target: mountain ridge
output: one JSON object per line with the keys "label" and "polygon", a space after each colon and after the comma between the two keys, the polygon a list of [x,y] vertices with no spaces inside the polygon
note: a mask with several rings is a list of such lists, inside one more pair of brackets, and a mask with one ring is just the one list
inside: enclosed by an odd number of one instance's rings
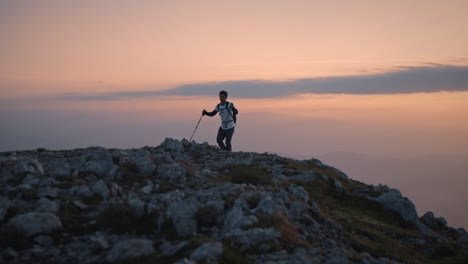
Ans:
{"label": "mountain ridge", "polygon": [[158,146],[135,149],[109,149],[98,147],[69,150],[38,150],[0,153],[0,234],[1,262],[8,263],[37,262],[122,263],[245,263],[464,263],[468,257],[468,236],[465,230],[448,227],[445,219],[429,212],[419,217],[413,203],[398,190],[384,185],[368,185],[350,178],[343,172],[316,159],[296,160],[268,153],[240,152],[227,152],[209,144],[167,139]]}

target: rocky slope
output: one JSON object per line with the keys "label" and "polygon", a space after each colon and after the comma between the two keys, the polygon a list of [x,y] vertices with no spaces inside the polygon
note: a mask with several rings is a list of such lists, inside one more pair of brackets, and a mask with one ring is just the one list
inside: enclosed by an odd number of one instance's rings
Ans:
{"label": "rocky slope", "polygon": [[125,150],[94,147],[64,151],[39,150],[0,153],[0,263],[466,263],[468,256],[468,236],[465,230],[448,227],[445,220],[429,212],[419,218],[412,202],[401,195],[400,191],[383,186],[371,186],[350,179],[342,172],[315,159],[299,161],[265,153],[226,152],[207,144],[167,139],[160,146]]}

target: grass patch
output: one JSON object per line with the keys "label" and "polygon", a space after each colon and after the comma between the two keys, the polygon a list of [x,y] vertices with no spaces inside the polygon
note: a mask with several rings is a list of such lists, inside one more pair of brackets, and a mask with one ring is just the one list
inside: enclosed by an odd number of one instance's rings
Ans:
{"label": "grass patch", "polygon": [[278,213],[273,215],[261,214],[256,215],[259,220],[258,223],[253,226],[249,227],[250,228],[256,227],[265,228],[273,227],[277,231],[281,233],[281,237],[279,239],[280,244],[281,248],[288,249],[293,249],[299,245],[303,245],[305,241],[300,241],[299,234],[296,229],[296,225],[290,222],[287,217],[283,215]]}
{"label": "grass patch", "polygon": [[230,170],[225,174],[223,178],[233,183],[242,184],[265,185],[271,185],[272,181],[271,182],[271,177],[267,173],[267,168],[263,166],[259,165],[233,165],[226,169]]}

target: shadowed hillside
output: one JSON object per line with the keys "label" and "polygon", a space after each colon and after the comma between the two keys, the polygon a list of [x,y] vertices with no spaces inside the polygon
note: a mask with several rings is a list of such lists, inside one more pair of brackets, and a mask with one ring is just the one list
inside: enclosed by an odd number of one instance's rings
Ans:
{"label": "shadowed hillside", "polygon": [[413,203],[397,190],[384,185],[374,186],[351,179],[344,173],[315,159],[296,160],[266,153],[226,152],[207,144],[167,139],[160,146],[137,149],[106,149],[98,147],[61,151],[38,149],[34,151],[8,152],[0,153],[0,239],[1,263],[301,263],[465,263],[468,258],[468,235],[465,230],[449,227],[444,219],[429,212],[420,217]]}

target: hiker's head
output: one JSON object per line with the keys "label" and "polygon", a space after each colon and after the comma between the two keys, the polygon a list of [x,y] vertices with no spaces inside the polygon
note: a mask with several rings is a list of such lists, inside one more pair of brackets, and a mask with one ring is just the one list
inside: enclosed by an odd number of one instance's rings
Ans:
{"label": "hiker's head", "polygon": [[219,97],[221,102],[224,103],[226,100],[228,96],[228,93],[225,91],[223,90],[219,92]]}

